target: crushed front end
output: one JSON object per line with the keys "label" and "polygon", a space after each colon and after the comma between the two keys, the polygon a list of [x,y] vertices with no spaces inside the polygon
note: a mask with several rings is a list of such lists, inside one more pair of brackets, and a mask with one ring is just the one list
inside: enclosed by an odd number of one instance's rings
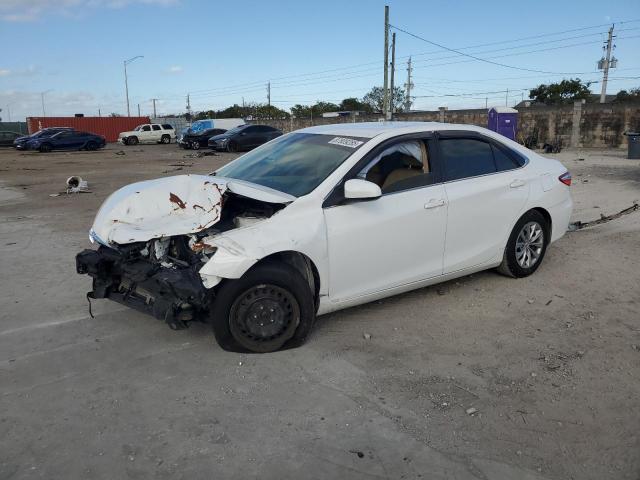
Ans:
{"label": "crushed front end", "polygon": [[185,235],[165,239],[122,245],[115,249],[101,245],[97,250],[84,250],[76,256],[76,273],[90,275],[93,279],[93,289],[86,295],[90,298],[107,298],[165,321],[173,329],[184,329],[190,321],[200,319],[207,310],[207,306],[211,293],[203,285],[198,271],[204,263],[200,256],[190,251]]}
{"label": "crushed front end", "polygon": [[208,176],[187,175],[137,183],[122,188],[107,199],[99,211],[90,234],[91,242],[98,244],[97,250],[86,249],[76,255],[76,269],[78,274],[86,274],[92,277],[92,290],[86,294],[89,299],[109,299],[165,321],[173,329],[183,329],[193,320],[206,320],[210,304],[214,300],[216,288],[206,288],[199,271],[216,254],[217,246],[207,243],[226,231],[244,227],[269,218],[286,205],[252,198],[246,195],[258,193],[264,197],[264,192],[253,192],[245,187],[241,194],[234,193],[225,181]]}

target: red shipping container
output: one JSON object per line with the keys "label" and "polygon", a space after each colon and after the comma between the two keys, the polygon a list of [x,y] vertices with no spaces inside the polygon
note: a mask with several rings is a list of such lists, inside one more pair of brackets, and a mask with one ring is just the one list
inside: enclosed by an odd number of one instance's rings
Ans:
{"label": "red shipping container", "polygon": [[140,124],[151,123],[149,117],[28,117],[27,121],[29,133],[34,133],[43,128],[54,127],[70,127],[80,131],[84,131],[97,134],[103,136],[107,142],[116,142],[118,138],[119,133],[132,130]]}

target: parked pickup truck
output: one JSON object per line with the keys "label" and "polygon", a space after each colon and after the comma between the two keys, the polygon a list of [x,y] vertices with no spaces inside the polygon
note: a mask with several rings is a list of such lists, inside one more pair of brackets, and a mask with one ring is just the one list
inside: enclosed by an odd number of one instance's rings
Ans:
{"label": "parked pickup truck", "polygon": [[168,144],[176,138],[175,131],[170,124],[144,124],[137,127],[132,131],[119,133],[118,141],[125,145],[136,145],[139,143],[157,143]]}

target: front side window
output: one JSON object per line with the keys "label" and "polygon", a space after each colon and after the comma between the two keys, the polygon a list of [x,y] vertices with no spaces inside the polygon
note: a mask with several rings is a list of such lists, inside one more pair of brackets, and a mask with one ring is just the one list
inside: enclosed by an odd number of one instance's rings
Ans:
{"label": "front side window", "polygon": [[304,133],[293,133],[279,138],[252,151],[216,171],[217,176],[242,180],[271,188],[297,197],[308,194],[324,181],[330,174],[369,139]]}
{"label": "front side window", "polygon": [[446,138],[439,141],[440,151],[444,165],[445,177],[447,181],[462,179],[496,172],[492,149],[489,143],[477,139],[457,138]]}
{"label": "front side window", "polygon": [[434,183],[435,179],[431,168],[428,150],[428,142],[421,140],[411,140],[397,143],[386,148],[376,156],[358,173],[358,177],[375,183],[381,188],[383,194],[406,190]]}
{"label": "front side window", "polygon": [[151,129],[149,125],[146,125],[142,127],[142,131],[151,131]]}

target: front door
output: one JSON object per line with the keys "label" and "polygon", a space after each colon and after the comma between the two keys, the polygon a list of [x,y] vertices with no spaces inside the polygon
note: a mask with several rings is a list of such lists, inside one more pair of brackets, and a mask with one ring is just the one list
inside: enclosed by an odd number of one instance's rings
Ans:
{"label": "front door", "polygon": [[446,194],[442,183],[433,183],[436,179],[435,172],[430,171],[425,144],[420,140],[401,143],[412,143],[411,148],[397,150],[398,144],[390,146],[378,156],[380,160],[366,166],[358,177],[377,183],[382,189],[383,195],[376,199],[335,205],[324,209],[329,255],[329,294],[332,301],[341,301],[441,275],[447,214]]}

